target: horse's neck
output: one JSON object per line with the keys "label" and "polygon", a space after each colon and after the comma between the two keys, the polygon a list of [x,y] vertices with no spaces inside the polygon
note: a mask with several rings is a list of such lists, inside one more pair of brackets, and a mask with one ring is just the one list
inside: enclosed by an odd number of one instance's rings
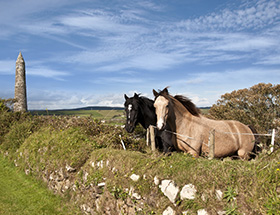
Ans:
{"label": "horse's neck", "polygon": [[181,127],[185,128],[184,129],[188,127],[190,121],[193,121],[194,117],[180,102],[176,100],[173,100],[173,105],[172,105],[174,116],[170,118],[174,123],[175,121],[175,125],[172,125],[172,127],[176,126],[176,130],[180,130]]}
{"label": "horse's neck", "polygon": [[154,110],[152,105],[150,106],[146,104],[143,101],[143,106],[142,104],[140,110],[141,116],[138,117],[140,117],[139,122],[145,129],[149,127],[149,125],[155,125],[156,123],[156,119],[155,110]]}

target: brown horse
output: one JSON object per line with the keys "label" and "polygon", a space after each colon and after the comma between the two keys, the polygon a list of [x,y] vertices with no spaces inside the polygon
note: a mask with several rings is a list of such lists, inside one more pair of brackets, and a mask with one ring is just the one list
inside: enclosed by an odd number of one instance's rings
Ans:
{"label": "brown horse", "polygon": [[167,123],[173,132],[176,133],[172,141],[176,149],[192,154],[194,157],[198,157],[202,152],[207,154],[209,150],[208,144],[209,134],[211,130],[215,129],[215,149],[214,156],[218,158],[229,156],[236,154],[236,152],[241,159],[248,159],[254,148],[255,138],[250,128],[240,122],[232,120],[211,120],[201,115],[199,109],[187,98],[183,96],[171,96],[166,88],[159,92],[153,91],[155,97],[155,101],[154,105],[156,109],[157,119],[157,126],[159,130],[163,130]]}

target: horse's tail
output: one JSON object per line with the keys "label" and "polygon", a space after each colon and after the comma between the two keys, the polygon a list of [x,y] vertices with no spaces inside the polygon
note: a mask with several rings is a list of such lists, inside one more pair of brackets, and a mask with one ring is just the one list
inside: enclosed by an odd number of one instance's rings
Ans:
{"label": "horse's tail", "polygon": [[254,147],[253,149],[250,157],[253,159],[255,158],[257,154],[261,152],[261,148],[259,144],[260,144],[260,138],[258,134],[256,129],[251,125],[248,125],[248,126],[254,135],[255,139]]}

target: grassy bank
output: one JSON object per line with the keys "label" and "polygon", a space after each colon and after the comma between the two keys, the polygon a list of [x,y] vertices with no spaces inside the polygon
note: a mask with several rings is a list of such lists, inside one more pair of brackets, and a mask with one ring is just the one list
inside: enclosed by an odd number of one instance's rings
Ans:
{"label": "grassy bank", "polygon": [[[3,186],[0,199],[1,210],[8,214],[25,209],[34,202],[39,202],[39,205],[31,206],[39,209],[43,214],[46,207],[44,199],[29,197],[30,202],[24,203],[24,206],[17,206],[13,209],[13,202],[23,202],[27,200],[21,200],[22,196],[29,196],[27,187],[37,187],[37,185],[28,184],[18,182],[17,173],[25,178],[24,171],[45,181],[49,187],[59,193],[69,197],[69,202],[74,202],[85,210],[98,210],[102,215],[110,211],[125,210],[119,208],[141,209],[141,214],[161,214],[169,206],[173,207],[178,215],[187,210],[193,215],[200,209],[205,209],[211,214],[217,214],[217,211],[223,211],[227,214],[279,214],[280,208],[280,149],[271,154],[264,152],[254,160],[250,161],[233,160],[229,159],[221,160],[210,160],[202,157],[195,159],[188,155],[181,153],[173,153],[169,156],[165,156],[158,152],[154,153],[146,146],[142,130],[138,128],[134,134],[129,134],[119,126],[105,124],[91,117],[57,116],[33,116],[26,114],[16,114],[8,112],[1,115],[0,126],[0,151],[12,162],[18,166],[14,173],[6,167],[11,164],[1,162],[0,177],[10,175],[11,181],[4,182],[9,186]],[[182,200],[177,197],[175,206],[164,196],[158,186],[153,183],[155,175],[160,180],[169,179],[174,181],[181,190],[184,185],[191,183],[197,188],[196,198],[191,200]],[[135,182],[130,179],[131,174],[136,174],[140,176],[139,181]],[[141,199],[132,199],[130,190],[140,195]],[[216,194],[217,189],[223,193],[222,199],[217,199]],[[59,199],[49,204],[61,205],[64,200]],[[19,186],[25,188],[21,193],[17,193]],[[126,146],[127,150],[122,149],[121,139]],[[30,193],[42,193],[34,190]],[[100,182],[105,184],[99,187]],[[63,208],[59,213],[63,214]]]}
{"label": "grassy bank", "polygon": [[62,214],[60,215],[69,214],[81,214],[77,206],[72,205],[65,199],[57,195],[55,195],[41,182],[36,180],[30,176],[25,175],[25,174],[13,165],[0,154],[0,180],[1,184],[0,189],[0,214],[11,215],[21,215],[25,214],[28,215],[35,214],[33,215],[44,214]]}

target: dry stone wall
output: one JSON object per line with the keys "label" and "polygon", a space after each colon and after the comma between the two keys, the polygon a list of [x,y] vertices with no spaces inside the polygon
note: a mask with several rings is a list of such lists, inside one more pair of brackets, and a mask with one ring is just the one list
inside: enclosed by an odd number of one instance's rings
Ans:
{"label": "dry stone wall", "polygon": [[[146,176],[135,173],[124,175],[118,174],[119,170],[114,165],[112,161],[108,160],[91,160],[81,168],[79,170],[72,167],[68,164],[52,171],[46,169],[42,172],[40,174],[44,182],[48,183],[48,187],[56,193],[64,195],[65,194],[70,195],[72,200],[76,203],[85,214],[126,214],[131,215],[138,214],[147,209],[147,205],[158,207],[156,199],[164,198],[171,203],[162,211],[162,215],[188,214],[192,214],[189,210],[181,211],[179,214],[177,208],[177,201],[184,200],[192,200],[196,198],[200,198],[205,202],[206,196],[198,194],[195,184],[187,184],[182,187],[177,186],[176,182],[170,179],[161,179],[156,175],[149,181],[151,189],[150,195],[141,195],[136,188],[137,184],[141,184],[141,180],[147,180]],[[125,178],[129,178],[133,185],[129,185],[125,187],[110,186],[112,181],[108,181],[104,175],[100,174],[101,172],[113,175],[118,180],[122,180]],[[223,196],[223,192],[220,190],[215,190],[217,200],[222,202]],[[200,209],[195,212],[199,215],[205,215],[209,214],[206,209]],[[25,170],[26,174],[37,171],[28,166]],[[157,189],[161,191],[157,193],[153,193],[152,189],[156,190]],[[221,215],[226,213],[223,211],[217,211]],[[98,180],[92,180],[93,177],[98,177]],[[15,165],[17,165],[17,160],[15,160]],[[155,195],[160,195],[160,197],[156,197]]]}

